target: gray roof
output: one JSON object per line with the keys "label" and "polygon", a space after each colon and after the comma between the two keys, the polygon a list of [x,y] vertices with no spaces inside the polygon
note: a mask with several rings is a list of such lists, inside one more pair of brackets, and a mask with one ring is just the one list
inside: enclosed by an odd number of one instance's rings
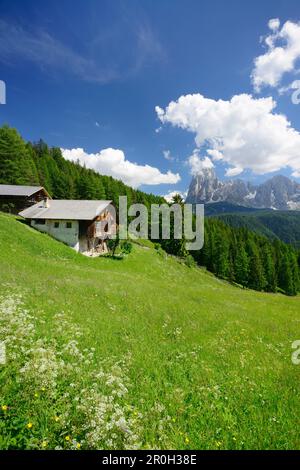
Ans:
{"label": "gray roof", "polygon": [[14,185],[10,185],[0,184],[0,196],[26,196],[28,197],[41,190],[45,188],[38,186],[30,186]]}
{"label": "gray roof", "polygon": [[92,220],[104,211],[112,201],[104,200],[48,200],[48,207],[44,207],[46,202],[42,201],[20,212],[19,215],[28,219],[45,219],[68,220]]}

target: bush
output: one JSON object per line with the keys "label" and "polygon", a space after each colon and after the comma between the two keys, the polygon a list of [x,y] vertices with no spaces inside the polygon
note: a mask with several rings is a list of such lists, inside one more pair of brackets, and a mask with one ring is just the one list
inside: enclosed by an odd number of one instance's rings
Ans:
{"label": "bush", "polygon": [[121,245],[121,252],[125,254],[130,254],[132,250],[133,246],[129,241],[123,241]]}
{"label": "bush", "polygon": [[193,257],[191,256],[193,255],[189,255],[185,258],[185,262],[186,266],[187,266],[191,268],[191,267],[195,267],[196,265],[196,263]]}

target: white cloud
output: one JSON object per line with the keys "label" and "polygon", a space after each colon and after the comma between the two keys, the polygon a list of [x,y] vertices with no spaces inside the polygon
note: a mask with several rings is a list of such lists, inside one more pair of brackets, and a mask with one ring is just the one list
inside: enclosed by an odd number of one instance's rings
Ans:
{"label": "white cloud", "polygon": [[229,168],[227,169],[225,175],[226,173],[226,176],[230,177],[237,176],[243,172],[243,168],[237,167],[233,167],[235,168]]}
{"label": "white cloud", "polygon": [[126,160],[123,150],[108,148],[102,150],[96,153],[87,153],[81,148],[75,148],[73,149],[62,149],[63,157],[67,160],[74,161],[74,162],[78,161],[83,167],[84,164],[87,168],[92,169],[101,174],[108,175],[121,180],[125,183],[131,186],[136,187],[143,185],[176,184],[181,179],[179,173],[175,174],[169,171],[166,173],[161,173],[159,169],[148,165],[140,165]]}
{"label": "white cloud", "polygon": [[171,154],[170,150],[164,150],[163,153],[164,158],[169,161],[174,161],[175,159]]}
{"label": "white cloud", "polygon": [[[157,114],[162,123],[168,123],[194,133],[197,147],[206,151],[207,155],[229,165],[228,175],[236,175],[244,169],[249,169],[258,175],[276,171],[289,166],[296,176],[300,170],[300,133],[294,129],[284,115],[275,113],[276,102],[270,97],[257,99],[247,94],[235,95],[230,101],[209,99],[199,94],[181,96],[176,102],[170,102],[166,109],[156,107]],[[189,160],[192,171],[201,171],[201,166],[213,164],[211,160],[205,158],[203,163],[196,152]]]}
{"label": "white cloud", "polygon": [[202,158],[199,156],[199,152],[196,148],[192,154],[187,160],[187,162],[190,168],[190,171],[192,175],[196,175],[202,172],[202,170],[206,169],[210,169],[214,167],[214,165],[209,157],[205,156],[207,157]]}
{"label": "white cloud", "polygon": [[214,161],[222,160],[223,158],[223,156],[221,152],[215,149],[209,149],[208,148],[207,153]]}
{"label": "white cloud", "polygon": [[270,19],[268,23],[268,27],[273,31],[275,31],[279,29],[280,25],[280,20],[277,18],[273,18],[275,19]]}
{"label": "white cloud", "polygon": [[187,195],[187,191],[183,192],[182,191],[178,191],[174,190],[175,191],[169,191],[167,194],[163,195],[162,195],[168,203],[171,203],[173,199],[173,197],[179,194],[182,198],[184,201]]}
{"label": "white cloud", "polygon": [[272,32],[264,40],[267,47],[266,53],[255,58],[254,63],[254,68],[251,75],[252,82],[254,86],[254,90],[258,92],[265,86],[277,87],[280,83],[282,78],[285,73],[294,71],[297,61],[300,57],[300,24],[289,21],[285,22],[280,30],[280,24],[279,19],[271,19],[268,25]]}

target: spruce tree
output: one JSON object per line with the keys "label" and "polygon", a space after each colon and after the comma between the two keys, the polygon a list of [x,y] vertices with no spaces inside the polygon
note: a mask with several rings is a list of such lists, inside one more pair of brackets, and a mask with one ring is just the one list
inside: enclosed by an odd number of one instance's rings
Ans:
{"label": "spruce tree", "polygon": [[251,289],[262,291],[266,286],[266,281],[264,271],[260,254],[258,247],[253,240],[250,240],[248,244],[249,268],[249,272],[248,285]]}
{"label": "spruce tree", "polygon": [[294,295],[296,294],[295,290],[295,286],[293,278],[293,273],[291,267],[290,259],[289,254],[287,249],[286,249],[282,256],[281,261],[279,273],[279,287],[288,295]]}
{"label": "spruce tree", "polygon": [[0,184],[32,185],[38,185],[38,176],[32,156],[28,150],[25,143],[16,130],[7,126],[3,126],[0,130]]}
{"label": "spruce tree", "polygon": [[243,242],[238,242],[236,249],[236,254],[234,262],[235,281],[243,286],[247,286],[248,282],[249,270],[249,261],[245,246]]}
{"label": "spruce tree", "polygon": [[223,234],[222,232],[217,234],[216,238],[214,258],[214,264],[215,274],[220,277],[226,279],[228,278],[230,268],[229,263],[229,241],[225,233]]}
{"label": "spruce tree", "polygon": [[291,252],[290,255],[290,262],[293,280],[293,285],[294,289],[293,291],[293,295],[296,295],[299,290],[300,285],[299,284],[300,279],[299,278],[299,267],[297,258],[297,254],[293,252]]}
{"label": "spruce tree", "polygon": [[263,246],[262,251],[262,256],[265,275],[266,281],[266,290],[270,292],[276,292],[277,286],[277,279],[275,267],[275,262],[274,255],[272,249],[272,248],[269,243],[265,243]]}

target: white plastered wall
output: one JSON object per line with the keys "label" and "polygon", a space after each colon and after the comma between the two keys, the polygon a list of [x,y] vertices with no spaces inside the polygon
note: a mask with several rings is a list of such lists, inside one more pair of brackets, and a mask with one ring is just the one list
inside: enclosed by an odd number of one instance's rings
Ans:
{"label": "white plastered wall", "polygon": [[[45,224],[38,223],[38,220],[31,220],[31,225],[39,231],[47,233],[56,239],[65,243],[79,252],[79,222],[76,220],[54,220],[45,220]],[[67,228],[67,223],[71,223],[71,228]],[[58,227],[54,226],[58,223]]]}

